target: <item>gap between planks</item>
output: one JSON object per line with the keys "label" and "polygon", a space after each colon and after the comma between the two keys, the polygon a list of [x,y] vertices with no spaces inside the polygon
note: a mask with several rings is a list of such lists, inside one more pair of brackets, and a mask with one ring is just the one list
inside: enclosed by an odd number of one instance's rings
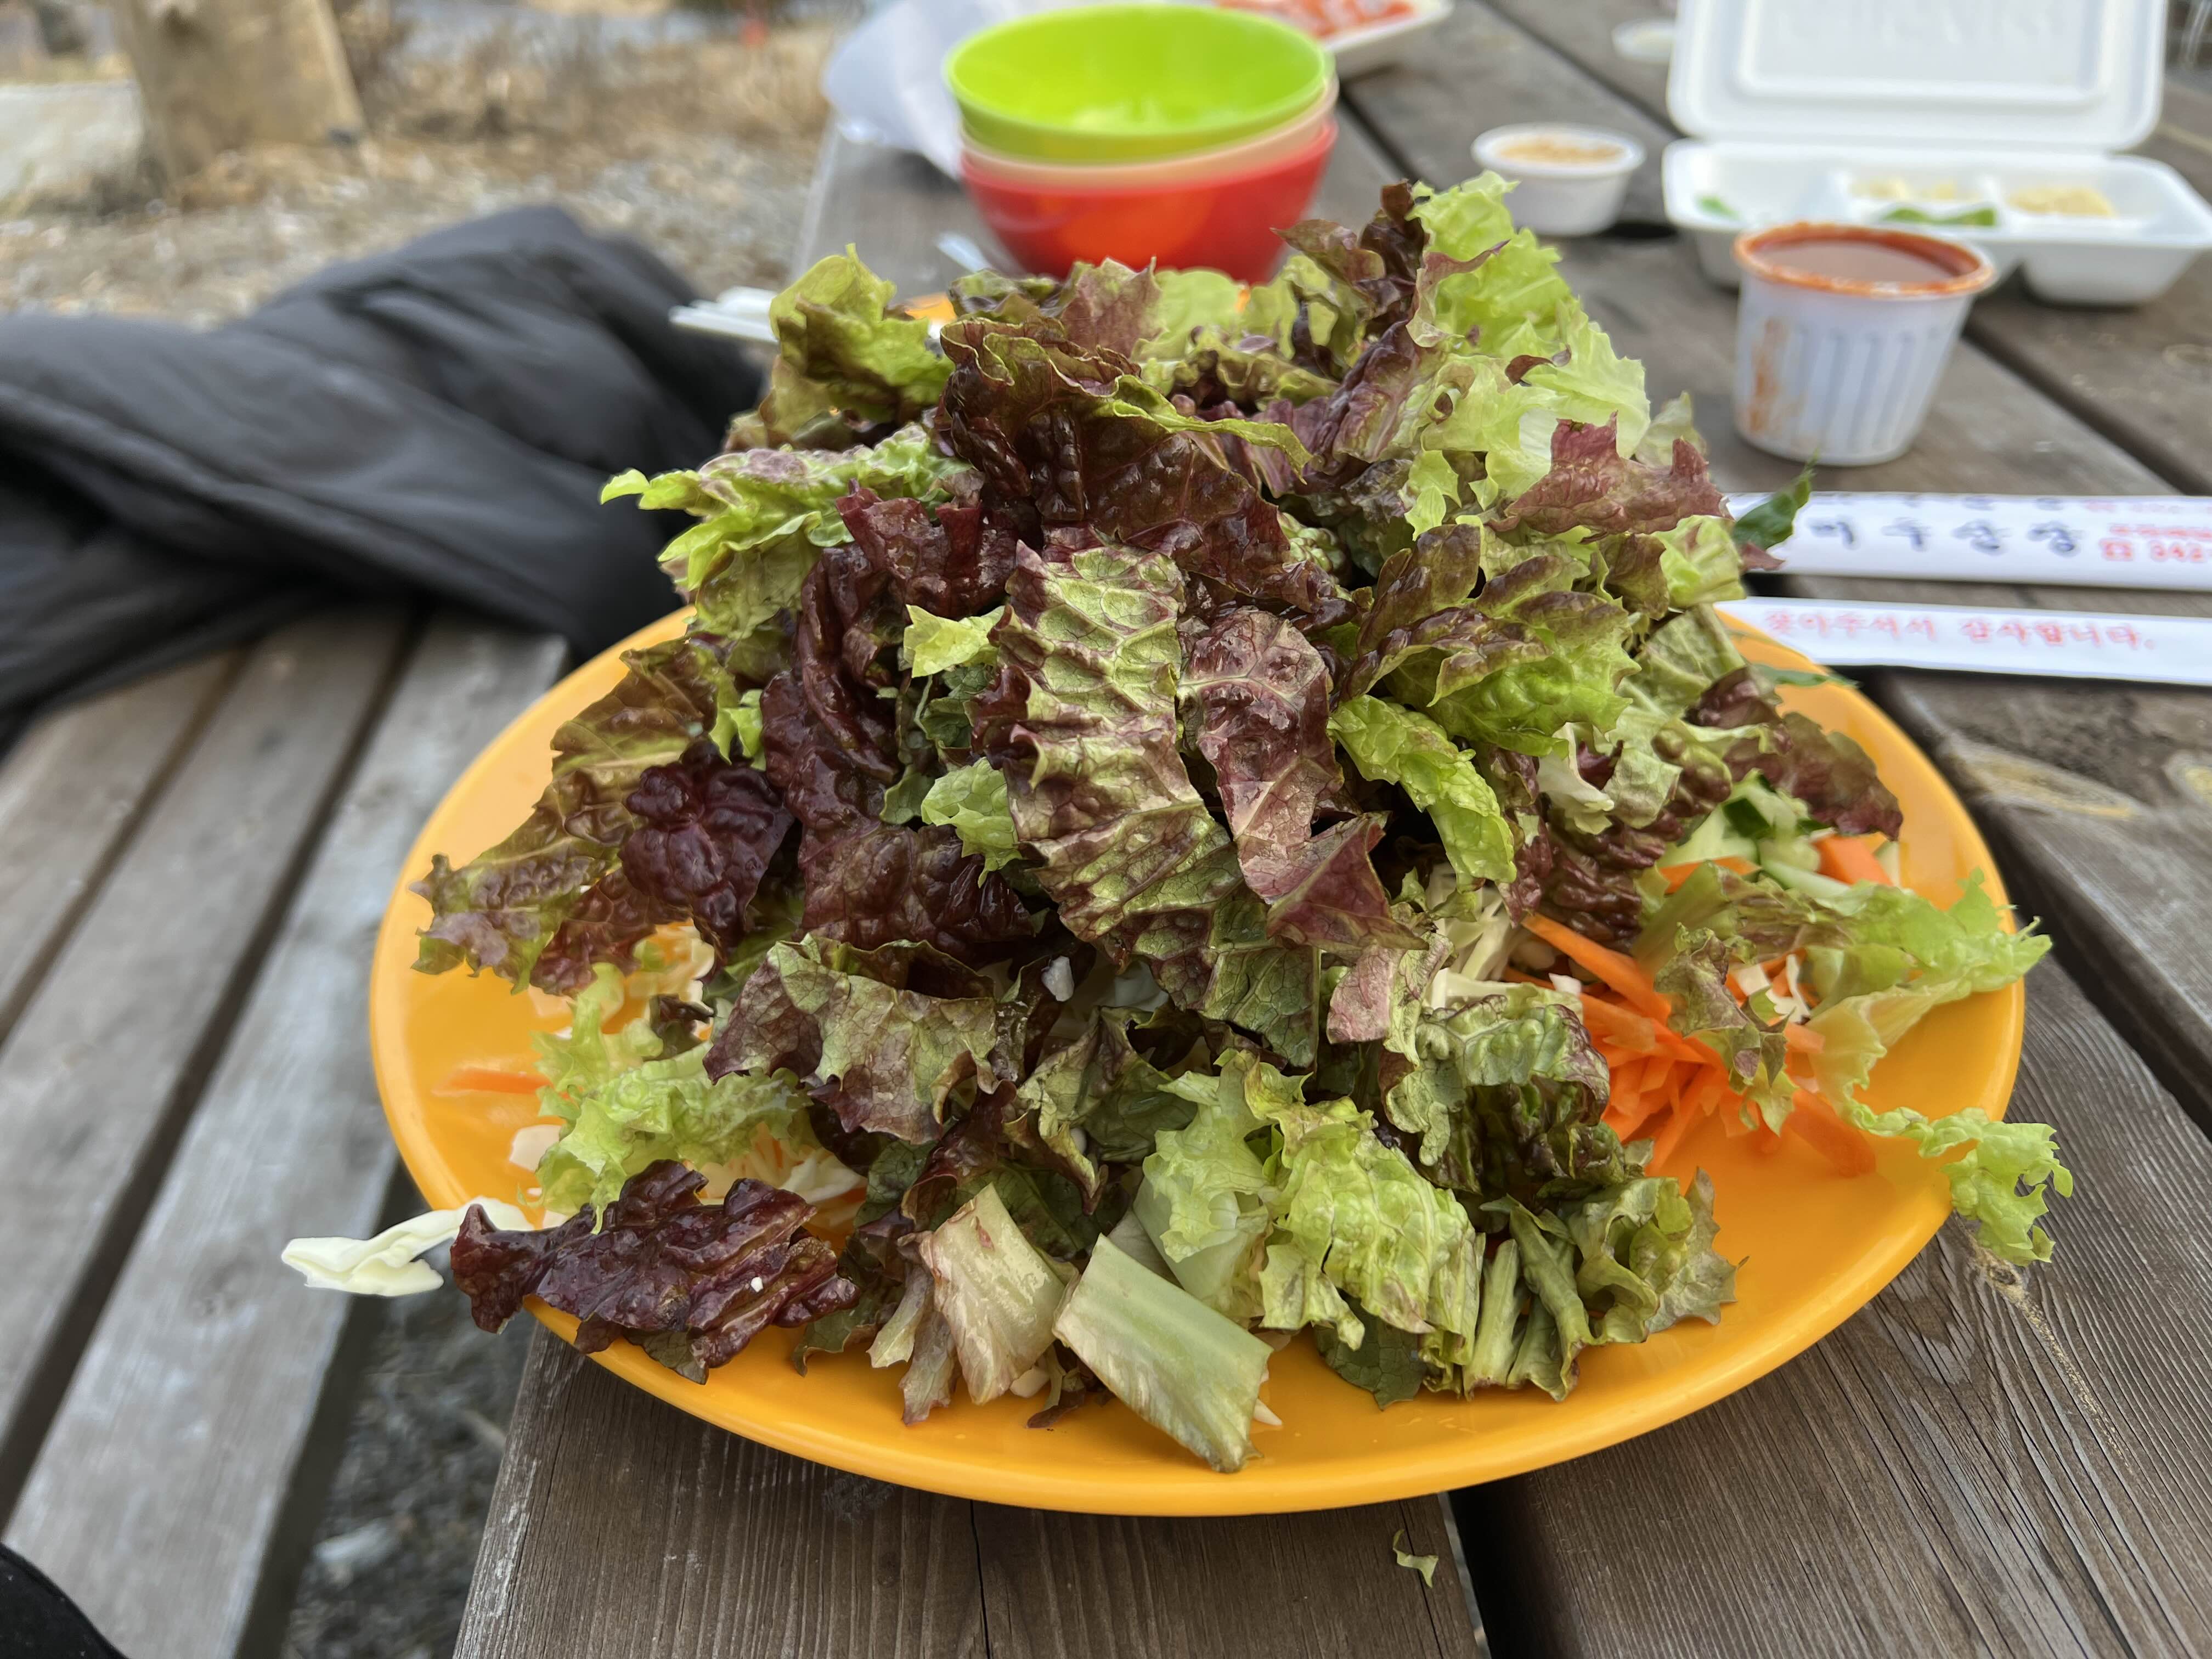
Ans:
{"label": "gap between planks", "polygon": [[0,939],[9,942],[10,955],[0,963],[0,1043],[40,984],[40,974],[58,951],[142,823],[147,805],[157,797],[240,668],[240,653],[228,652],[155,674],[126,688],[50,712],[35,720],[0,761],[0,871],[35,872],[36,880],[10,880],[0,891]]}
{"label": "gap between planks", "polygon": [[0,1052],[0,1153],[17,1176],[17,1198],[0,1216],[0,1316],[15,1339],[0,1354],[0,1510],[9,1509],[55,1407],[324,819],[399,662],[406,629],[398,611],[384,608],[313,617],[275,632],[247,653],[243,668],[147,811],[149,817],[63,945]]}
{"label": "gap between planks", "polygon": [[7,1537],[76,1595],[112,1640],[137,1659],[230,1653],[281,1616],[319,1499],[311,1455],[320,1401],[351,1395],[352,1379],[336,1371],[368,1332],[347,1298],[307,1291],[276,1258],[283,1240],[299,1235],[373,1232],[397,1167],[368,1060],[364,1015],[371,951],[399,860],[440,793],[514,713],[550,683],[563,654],[560,642],[448,616],[434,623],[410,653],[332,809],[315,819],[312,860],[268,946],[250,957],[251,990],[43,1443]]}
{"label": "gap between planks", "polygon": [[[537,1334],[455,1659],[516,1659],[555,1651],[579,1659],[813,1659],[865,1651],[879,1659],[984,1654],[994,1659],[1194,1659],[1247,1653],[1283,1659],[1373,1650],[1462,1659],[1486,1651],[1461,1581],[1451,1567],[1452,1528],[1441,1504],[1424,1499],[1307,1515],[1176,1520],[1059,1514],[946,1498],[806,1463],[703,1424],[623,1382],[542,1331]],[[1391,1540],[1402,1528],[1413,1550],[1441,1558],[1434,1587],[1395,1563]]]}
{"label": "gap between planks", "polygon": [[2202,1332],[2212,1327],[2212,1273],[2198,1243],[2212,1227],[2212,1149],[2061,969],[2047,963],[2029,977],[2030,1016],[2016,1110],[2057,1124],[2081,1185],[2051,1217],[2057,1260],[2014,1270],[1977,1251],[1956,1221],[1868,1307],[1797,1360],[1689,1419],[1566,1466],[1459,1494],[1486,1618],[1502,1650],[1596,1659],[1716,1659],[1741,1655],[1953,1653],[2186,1656],[2212,1650],[2212,1419],[2201,1410]]}

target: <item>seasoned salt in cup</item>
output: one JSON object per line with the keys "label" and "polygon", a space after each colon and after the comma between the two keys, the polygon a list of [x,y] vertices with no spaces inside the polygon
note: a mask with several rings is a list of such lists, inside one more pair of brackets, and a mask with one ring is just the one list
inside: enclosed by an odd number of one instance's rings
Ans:
{"label": "seasoned salt in cup", "polygon": [[1642,147],[1626,136],[1596,128],[1546,123],[1504,126],[1486,131],[1474,143],[1473,154],[1479,165],[1509,179],[1517,185],[1509,202],[1516,222],[1547,237],[1591,234],[1607,229],[1618,218],[1632,175],[1645,157]]}
{"label": "seasoned salt in cup", "polygon": [[1838,465],[1869,465],[1892,459],[1908,451],[1926,416],[1937,383],[1973,297],[1996,280],[1990,262],[1972,247],[1917,232],[1859,225],[1801,222],[1745,233],[1734,243],[1735,258],[1742,272],[1735,392],[1735,428],[1753,446],[1787,459]]}

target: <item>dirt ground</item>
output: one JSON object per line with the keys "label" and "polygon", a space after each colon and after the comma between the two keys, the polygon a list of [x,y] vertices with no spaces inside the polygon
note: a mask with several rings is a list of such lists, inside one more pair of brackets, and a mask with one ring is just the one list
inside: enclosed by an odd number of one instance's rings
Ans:
{"label": "dirt ground", "polygon": [[396,1301],[374,1310],[382,1320],[338,1468],[296,1592],[281,1651],[282,1659],[447,1659],[456,1638],[534,1321],[520,1319],[495,1338],[473,1327],[465,1297],[450,1290]]}
{"label": "dirt ground", "polygon": [[647,16],[556,14],[525,6],[356,0],[340,19],[369,115],[369,133],[352,146],[290,147],[227,157],[182,185],[162,182],[143,167],[105,176],[72,201],[20,204],[0,210],[0,307],[140,313],[201,325],[220,323],[323,265],[394,245],[446,223],[522,204],[556,200],[596,228],[623,231],[646,242],[706,294],[737,283],[777,285],[786,276],[826,110],[816,88],[834,16],[783,24],[748,45],[727,13],[678,10]]}

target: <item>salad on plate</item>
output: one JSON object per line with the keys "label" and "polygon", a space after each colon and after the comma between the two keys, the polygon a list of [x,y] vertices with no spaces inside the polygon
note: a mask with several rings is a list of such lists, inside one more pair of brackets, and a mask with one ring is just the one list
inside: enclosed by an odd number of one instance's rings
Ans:
{"label": "salad on plate", "polygon": [[421,969],[488,971],[566,1006],[566,1028],[538,1038],[542,1125],[518,1137],[516,1190],[369,1242],[298,1241],[289,1255],[318,1282],[393,1292],[436,1277],[411,1258],[442,1237],[479,1323],[495,1329],[532,1297],[576,1316],[586,1351],[623,1339],[696,1380],[772,1325],[799,1328],[795,1362],[899,1367],[907,1422],[1009,1393],[1035,1400],[1037,1424],[1109,1395],[1221,1472],[1245,1464],[1271,1357],[1298,1340],[1384,1407],[1423,1390],[1573,1389],[1582,1354],[1723,1316],[1734,1291],[1712,1183],[1684,1154],[1699,1130],[1808,1145],[1844,1175],[1869,1169],[1880,1137],[1942,1160],[1955,1206],[2000,1258],[2044,1258],[2045,1189],[2069,1185],[2046,1126],[1870,1109],[1861,1095],[1881,1055],[1930,1008],[2013,982],[2047,949],[1973,884],[1947,909],[1898,885],[1899,805],[1856,744],[1780,706],[1793,675],[1749,663],[1713,609],[1787,532],[1806,483],[1732,520],[1680,399],[1653,410],[1640,364],[1619,357],[1489,174],[1448,191],[1395,185],[1370,225],[1298,224],[1282,275],[1249,293],[1218,273],[1079,266],[1066,281],[968,276],[936,334],[850,254],[823,259],[774,303],[780,351],[764,399],[696,471],[615,478],[606,494],[695,517],[663,556],[689,619],[559,732],[543,799],[505,842],[424,874]]}

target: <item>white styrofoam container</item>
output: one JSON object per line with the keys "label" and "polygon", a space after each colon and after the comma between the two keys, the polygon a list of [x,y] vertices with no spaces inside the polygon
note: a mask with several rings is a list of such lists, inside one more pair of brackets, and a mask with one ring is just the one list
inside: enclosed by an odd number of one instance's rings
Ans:
{"label": "white styrofoam container", "polygon": [[[2212,240],[2212,210],[2170,167],[2142,157],[2115,155],[2155,128],[2163,81],[2165,0],[1681,0],[1668,100],[1676,125],[1697,137],[1669,145],[1662,165],[1668,217],[1693,238],[1705,274],[1729,287],[1738,280],[1730,247],[1741,231],[1803,218],[1872,223],[1903,206],[1935,217],[1987,206],[1995,226],[1906,225],[1972,245],[2005,276],[2018,268],[2038,298],[2064,303],[2134,304],[2158,297]],[[2076,183],[2099,189],[2117,210],[2112,218],[2027,213],[2012,204],[2020,191]],[[1863,194],[1867,184],[1903,179],[1918,195],[1900,202]]]}

